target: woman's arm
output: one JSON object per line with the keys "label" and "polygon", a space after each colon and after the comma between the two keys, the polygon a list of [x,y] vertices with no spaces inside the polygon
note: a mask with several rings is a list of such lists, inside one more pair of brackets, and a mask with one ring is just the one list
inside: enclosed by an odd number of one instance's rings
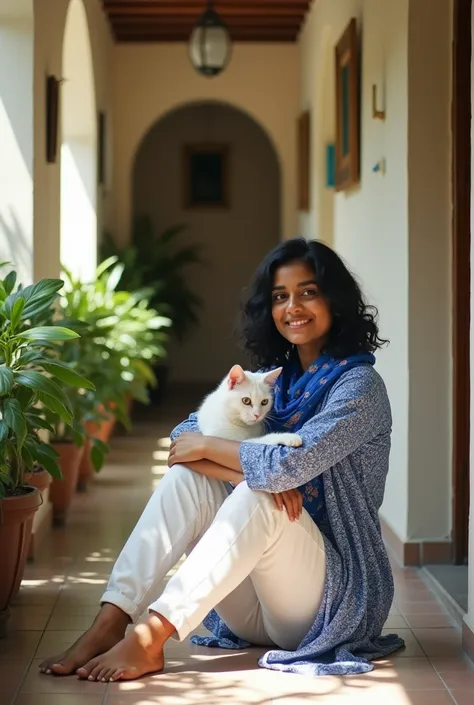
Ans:
{"label": "woman's arm", "polygon": [[243,481],[244,477],[242,473],[239,473],[229,468],[208,460],[200,460],[183,464],[189,469],[200,474],[226,482],[230,482],[236,485]]}
{"label": "woman's arm", "polygon": [[291,448],[244,442],[240,444],[213,438],[203,438],[204,457],[242,472],[250,488],[275,493],[299,487],[338,463],[357,449],[381,433],[390,433],[391,425],[390,407],[384,383],[374,370],[360,367],[349,371],[332,388],[323,409],[306,423],[298,432],[304,442],[302,448]]}

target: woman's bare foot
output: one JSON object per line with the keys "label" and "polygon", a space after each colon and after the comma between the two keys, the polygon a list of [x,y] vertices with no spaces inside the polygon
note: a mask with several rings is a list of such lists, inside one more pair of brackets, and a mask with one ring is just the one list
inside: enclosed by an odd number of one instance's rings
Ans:
{"label": "woman's bare foot", "polygon": [[127,627],[130,622],[130,618],[124,612],[114,605],[105,603],[91,626],[68,650],[58,656],[45,659],[40,665],[41,674],[69,675],[85,664],[92,658],[110,649],[123,639]]}
{"label": "woman's bare foot", "polygon": [[79,668],[77,672],[79,677],[93,681],[111,681],[136,679],[149,673],[155,673],[163,670],[164,664],[163,645],[175,630],[173,626],[163,617],[152,613],[146,623],[138,625],[125,636],[126,637],[107,652],[89,661],[83,668]]}

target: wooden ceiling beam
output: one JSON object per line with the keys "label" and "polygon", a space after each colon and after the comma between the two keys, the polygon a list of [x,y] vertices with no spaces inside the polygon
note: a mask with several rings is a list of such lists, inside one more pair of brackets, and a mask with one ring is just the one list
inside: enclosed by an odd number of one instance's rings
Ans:
{"label": "wooden ceiling beam", "polygon": [[[112,22],[115,27],[134,27],[138,25],[142,25],[156,27],[179,26],[194,26],[197,19],[184,16],[170,16],[165,18],[157,17],[152,17],[148,18],[144,17],[115,17]],[[271,17],[256,17],[241,15],[232,18],[226,23],[229,29],[233,27],[243,25],[265,27],[299,27],[302,20],[298,17],[291,18]]]}
{"label": "wooden ceiling beam", "polygon": [[[132,6],[119,6],[106,6],[106,9],[111,19],[121,16],[125,17],[136,16],[140,16],[153,17],[158,16],[167,17],[171,15],[189,16],[197,18],[202,14],[196,6],[175,5],[167,8],[159,6],[144,6],[140,5]],[[299,12],[293,7],[276,7],[270,8],[266,7],[250,6],[242,7],[236,6],[223,8],[218,12],[224,21],[228,18],[244,14],[248,16],[273,17],[289,17],[300,16],[302,20],[304,16],[304,11]]]}

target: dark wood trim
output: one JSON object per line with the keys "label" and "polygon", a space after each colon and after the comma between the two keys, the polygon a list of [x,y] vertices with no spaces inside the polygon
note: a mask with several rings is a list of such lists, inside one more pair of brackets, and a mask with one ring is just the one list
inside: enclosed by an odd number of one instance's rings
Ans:
{"label": "dark wood trim", "polygon": [[297,184],[298,190],[298,202],[299,210],[307,212],[310,208],[310,196],[311,140],[310,128],[311,124],[310,117],[310,113],[307,109],[298,117],[297,124],[297,140],[298,162],[298,180]]}
{"label": "dark wood trim", "polygon": [[453,35],[453,74],[452,125],[453,143],[452,156],[453,220],[452,252],[453,256],[453,525],[454,563],[461,564],[467,561],[468,552],[469,514],[469,490],[470,412],[470,238],[471,164],[471,12],[472,0],[454,0]]}
{"label": "dark wood trim", "polygon": [[[230,167],[229,163],[230,155],[230,148],[228,144],[210,143],[200,143],[196,144],[188,144],[184,146],[183,154],[184,158],[184,167],[183,171],[184,179],[184,205],[185,209],[189,209],[203,211],[219,211],[229,209],[231,205],[230,200]],[[217,202],[195,202],[192,197],[191,176],[191,159],[194,153],[201,153],[220,154],[222,158],[222,165],[223,169],[222,178],[222,199]]]}
{"label": "dark wood trim", "polygon": [[[359,183],[360,177],[360,167],[359,122],[360,118],[359,59],[357,24],[356,18],[352,18],[338,42],[335,48],[336,111],[335,175],[335,188],[337,192],[346,190]],[[343,105],[343,86],[342,73],[347,67],[348,73],[348,103],[346,112]],[[348,152],[344,153],[344,134],[347,130]],[[347,129],[343,126],[345,117],[348,121]]]}

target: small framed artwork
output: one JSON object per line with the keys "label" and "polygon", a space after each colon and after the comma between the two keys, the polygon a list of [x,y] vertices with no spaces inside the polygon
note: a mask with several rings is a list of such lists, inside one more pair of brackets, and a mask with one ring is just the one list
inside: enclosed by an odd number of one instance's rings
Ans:
{"label": "small framed artwork", "polygon": [[59,123],[59,89],[61,81],[51,74],[46,79],[46,159],[47,163],[55,163],[57,158],[58,131]]}
{"label": "small framed artwork", "polygon": [[360,110],[359,77],[359,58],[357,28],[356,19],[352,18],[336,46],[335,51],[336,101],[336,133],[335,156],[335,191],[343,191],[359,183],[360,177],[360,143],[359,122]]}
{"label": "small framed artwork", "polygon": [[194,145],[186,145],[184,149],[184,189],[185,207],[189,209],[224,209],[229,207],[229,146],[221,144],[198,144]]}
{"label": "small framed artwork", "polygon": [[309,111],[305,111],[298,117],[298,206],[301,211],[308,211],[310,207],[310,115]]}
{"label": "small framed artwork", "polygon": [[107,124],[106,113],[100,110],[98,114],[97,139],[97,161],[98,183],[100,185],[105,185],[106,179],[106,150],[107,128]]}

